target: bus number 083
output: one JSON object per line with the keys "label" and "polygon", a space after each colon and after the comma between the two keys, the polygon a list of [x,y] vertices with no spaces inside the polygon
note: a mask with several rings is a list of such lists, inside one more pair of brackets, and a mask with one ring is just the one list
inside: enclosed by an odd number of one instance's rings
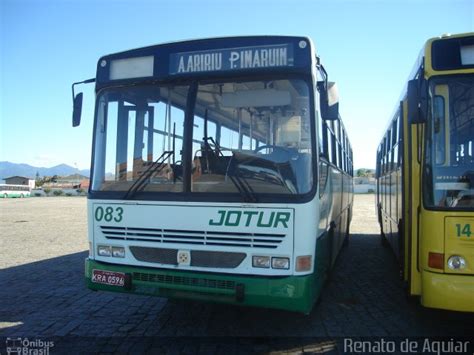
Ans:
{"label": "bus number 083", "polygon": [[104,209],[104,208],[100,206],[96,208],[95,213],[95,220],[99,222],[103,220],[107,222],[111,222],[113,219],[116,223],[122,221],[123,212],[123,208],[121,207],[114,208],[109,206]]}

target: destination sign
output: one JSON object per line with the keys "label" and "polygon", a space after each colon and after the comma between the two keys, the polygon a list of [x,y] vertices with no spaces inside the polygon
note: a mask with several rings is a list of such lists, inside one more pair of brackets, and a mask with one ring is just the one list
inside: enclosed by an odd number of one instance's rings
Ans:
{"label": "destination sign", "polygon": [[202,51],[175,53],[170,55],[170,63],[169,74],[184,74],[206,72],[212,72],[279,67],[294,66],[293,47],[290,43],[278,45],[234,48]]}

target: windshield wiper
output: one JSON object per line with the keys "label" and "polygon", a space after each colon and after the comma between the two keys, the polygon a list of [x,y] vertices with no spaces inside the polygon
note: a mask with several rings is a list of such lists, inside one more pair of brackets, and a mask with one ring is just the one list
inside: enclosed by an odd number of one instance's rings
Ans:
{"label": "windshield wiper", "polygon": [[239,192],[242,197],[244,198],[244,202],[251,202],[255,203],[258,202],[257,198],[253,190],[246,179],[245,178],[241,178],[237,175],[233,176],[229,175],[230,180],[231,180]]}
{"label": "windshield wiper", "polygon": [[155,173],[159,173],[165,166],[165,161],[172,155],[174,155],[174,151],[164,151],[138,178],[132,185],[128,190],[122,199],[127,199],[133,196],[137,192],[143,188],[146,181],[149,178]]}
{"label": "windshield wiper", "polygon": [[[243,177],[239,176],[238,170],[238,165],[229,172],[230,165],[229,163],[229,167],[226,172],[226,176],[228,176],[237,189],[240,194],[243,198],[245,202],[258,202],[257,197],[254,192],[247,180]],[[233,152],[233,156],[231,159],[235,158]],[[223,155],[220,149],[219,152]]]}

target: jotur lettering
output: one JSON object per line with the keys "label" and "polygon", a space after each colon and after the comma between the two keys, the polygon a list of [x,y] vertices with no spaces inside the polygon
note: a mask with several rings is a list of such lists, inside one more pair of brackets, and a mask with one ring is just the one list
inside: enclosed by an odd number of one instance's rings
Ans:
{"label": "jotur lettering", "polygon": [[290,212],[278,212],[254,211],[218,210],[218,216],[209,220],[209,225],[218,226],[225,226],[232,227],[241,226],[250,227],[275,228],[281,227],[288,228],[288,223],[291,217]]}

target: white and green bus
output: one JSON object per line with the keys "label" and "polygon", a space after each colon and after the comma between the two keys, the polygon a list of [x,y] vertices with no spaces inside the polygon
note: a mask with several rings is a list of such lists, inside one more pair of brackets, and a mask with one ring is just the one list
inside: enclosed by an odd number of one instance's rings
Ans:
{"label": "white and green bus", "polygon": [[336,84],[328,82],[328,76],[310,40],[304,37],[268,36],[253,36],[186,41],[146,47],[105,56],[99,59],[96,78],[73,84],[74,111],[73,126],[79,125],[82,103],[82,92],[74,96],[74,85],[95,82],[96,101],[90,188],[88,194],[88,230],[90,249],[86,264],[86,282],[89,289],[194,299],[284,309],[306,313],[310,312],[348,234],[351,217],[353,183],[352,150],[338,111]]}
{"label": "white and green bus", "polygon": [[27,185],[4,184],[0,184],[0,197],[3,198],[19,198],[30,197],[30,187]]}

